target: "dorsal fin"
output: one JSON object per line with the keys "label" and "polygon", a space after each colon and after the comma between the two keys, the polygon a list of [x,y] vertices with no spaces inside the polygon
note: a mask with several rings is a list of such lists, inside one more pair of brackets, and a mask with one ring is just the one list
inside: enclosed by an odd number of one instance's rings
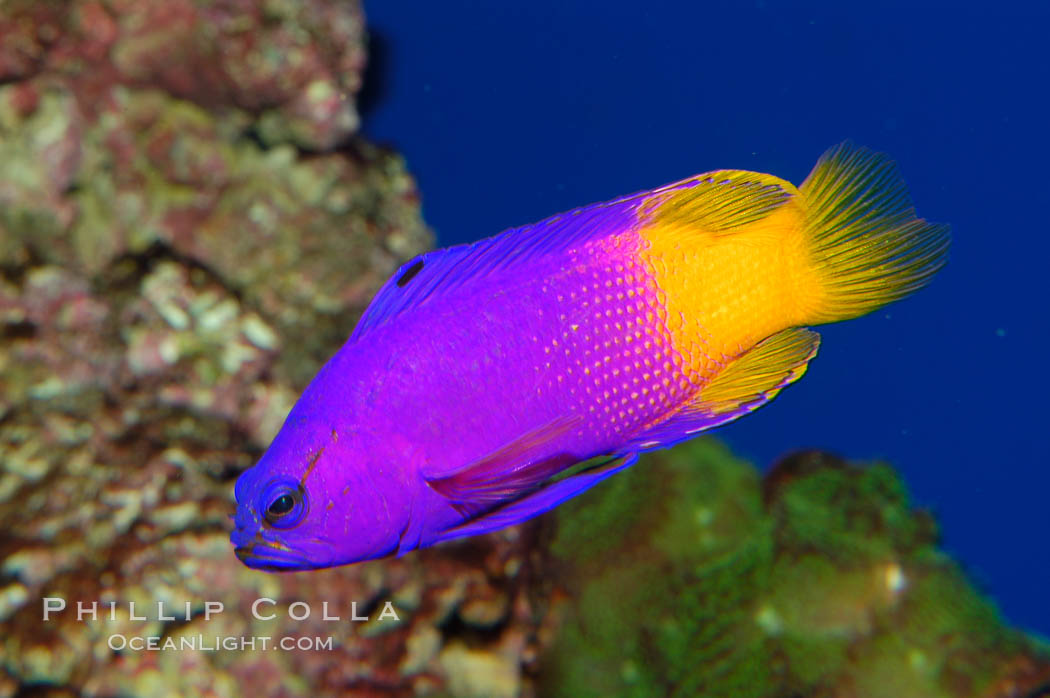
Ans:
{"label": "dorsal fin", "polygon": [[639,224],[635,210],[649,191],[614,200],[582,207],[546,219],[537,223],[505,231],[498,235],[475,243],[427,252],[405,263],[379,291],[363,315],[350,339],[359,338],[369,331],[408,309],[416,307],[431,299],[483,279],[487,276],[527,259],[552,254],[566,254],[567,263],[573,249],[581,247],[587,242],[630,230]]}
{"label": "dorsal fin", "polygon": [[735,359],[709,383],[700,389],[695,399],[671,418],[644,431],[630,442],[631,447],[643,450],[669,446],[708,429],[725,424],[753,411],[773,399],[782,389],[802,376],[819,348],[819,334],[803,328],[791,328],[768,337],[741,356]]}
{"label": "dorsal fin", "polygon": [[405,263],[379,291],[360,320],[351,337],[357,339],[404,311],[481,279],[520,261],[550,254],[566,254],[590,241],[653,224],[673,224],[716,232],[724,232],[766,216],[790,199],[797,192],[791,184],[770,175],[736,170],[720,170],[696,176],[653,190],[579,208],[473,243],[425,253]]}
{"label": "dorsal fin", "polygon": [[739,170],[719,170],[689,178],[654,191],[640,207],[639,216],[649,225],[683,226],[693,230],[704,230],[712,232],[726,232],[764,218],[791,199],[798,192],[793,185],[774,176]]}

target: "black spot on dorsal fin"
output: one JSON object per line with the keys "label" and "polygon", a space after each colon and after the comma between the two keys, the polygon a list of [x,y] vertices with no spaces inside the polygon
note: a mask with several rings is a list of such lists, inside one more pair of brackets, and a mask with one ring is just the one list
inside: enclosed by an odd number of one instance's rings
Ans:
{"label": "black spot on dorsal fin", "polygon": [[424,265],[424,261],[420,259],[410,266],[395,283],[399,287],[403,287],[423,269]]}

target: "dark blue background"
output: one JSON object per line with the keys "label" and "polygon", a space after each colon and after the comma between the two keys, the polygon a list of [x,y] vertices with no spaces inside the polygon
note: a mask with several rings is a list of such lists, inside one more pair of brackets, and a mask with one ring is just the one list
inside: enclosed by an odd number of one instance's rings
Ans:
{"label": "dark blue background", "polygon": [[1048,382],[1048,267],[1050,197],[1048,111],[1050,10],[951,4],[891,8],[849,3],[603,3],[557,0],[522,3],[385,1],[367,3],[377,56],[364,105],[366,134],[403,151],[422,191],[425,217],[444,245],[477,239],[569,208],[660,185],[698,172],[721,168],[751,169],[801,182],[822,150],[844,138],[888,152],[900,163],[921,216],[954,225],[951,262],[928,290],[863,319],[821,328],[824,344],[807,377],[762,411],[718,432],[738,452],[765,466],[786,450],[813,445],[832,449],[852,458],[885,458],[900,468],[918,503],[933,510],[942,522],[945,545],[996,598],[1010,621],[1050,635],[1050,501],[1050,470],[1045,446]]}

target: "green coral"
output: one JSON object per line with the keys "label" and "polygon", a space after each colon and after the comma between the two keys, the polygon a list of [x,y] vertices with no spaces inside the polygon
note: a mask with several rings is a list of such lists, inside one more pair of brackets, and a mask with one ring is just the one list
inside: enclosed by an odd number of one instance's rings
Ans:
{"label": "green coral", "polygon": [[[753,664],[772,660],[766,639],[749,617],[755,589],[763,587],[771,550],[768,522],[764,521],[758,475],[713,442],[687,447],[690,458],[650,459],[596,489],[593,493],[563,506],[558,515],[558,531],[550,547],[556,559],[573,568],[567,573],[578,590],[573,619],[563,628],[547,666],[547,684],[542,694],[574,696],[723,695],[764,695],[764,684],[756,683]],[[708,676],[696,671],[697,664],[705,666]]]}
{"label": "green coral", "polygon": [[954,563],[936,548],[936,529],[929,515],[913,511],[904,485],[888,465],[856,468],[824,454],[801,454],[783,461],[765,480],[713,441],[700,441],[657,455],[559,509],[549,547],[560,582],[571,591],[572,602],[564,605],[564,625],[541,667],[541,694],[556,696],[910,696],[1000,695],[999,688],[1045,680],[1050,671],[1048,648],[1003,625],[994,606],[972,588]]}

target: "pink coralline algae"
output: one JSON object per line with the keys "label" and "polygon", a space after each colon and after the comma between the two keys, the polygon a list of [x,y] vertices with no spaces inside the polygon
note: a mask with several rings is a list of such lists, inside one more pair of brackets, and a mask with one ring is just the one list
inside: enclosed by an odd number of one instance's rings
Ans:
{"label": "pink coralline algae", "polygon": [[257,114],[264,130],[274,139],[289,139],[308,148],[326,149],[343,142],[357,129],[358,118],[352,97],[360,88],[365,58],[363,17],[356,4],[324,0],[279,1],[223,0],[200,2],[189,0],[28,1],[17,0],[7,3],[0,21],[0,81],[24,80],[41,74],[64,79],[90,111],[105,104],[113,84],[160,90],[208,109],[237,108]]}

